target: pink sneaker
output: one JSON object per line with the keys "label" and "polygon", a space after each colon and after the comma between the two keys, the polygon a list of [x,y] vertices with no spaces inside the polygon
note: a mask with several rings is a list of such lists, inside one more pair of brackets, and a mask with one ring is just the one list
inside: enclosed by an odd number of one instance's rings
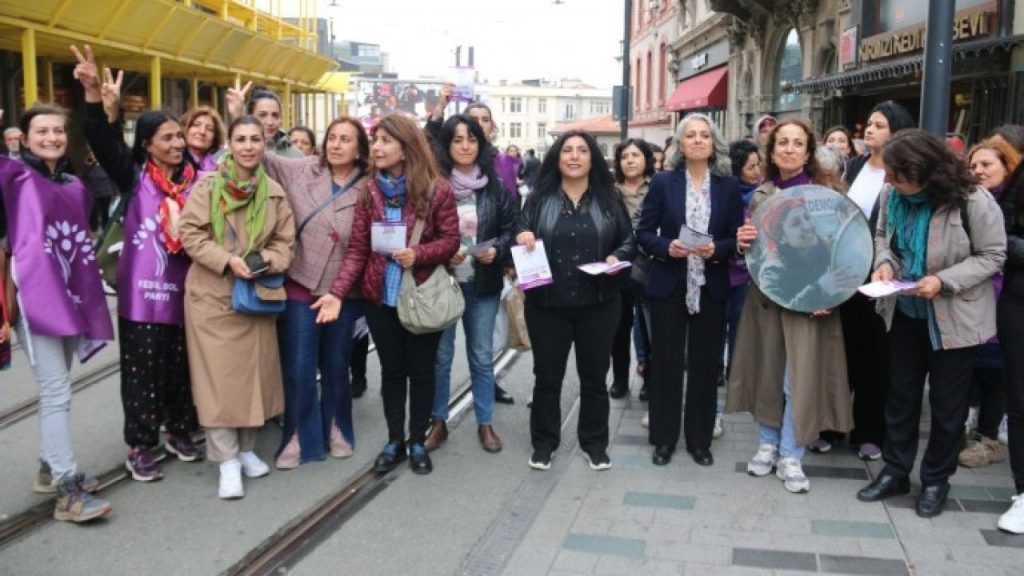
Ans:
{"label": "pink sneaker", "polygon": [[275,464],[276,468],[283,470],[288,469],[293,469],[299,467],[300,453],[300,449],[297,434],[294,434],[289,442],[278,456]]}
{"label": "pink sneaker", "polygon": [[345,438],[337,426],[332,425],[330,435],[329,444],[330,456],[341,459],[353,456],[353,449],[351,445]]}

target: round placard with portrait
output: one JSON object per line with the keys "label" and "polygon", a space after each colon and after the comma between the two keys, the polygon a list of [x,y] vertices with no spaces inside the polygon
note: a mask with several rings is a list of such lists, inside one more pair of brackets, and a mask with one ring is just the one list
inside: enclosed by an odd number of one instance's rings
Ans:
{"label": "round placard with portrait", "polygon": [[757,239],[746,253],[746,262],[753,281],[764,294],[783,307],[800,313],[834,308],[852,296],[868,277],[873,259],[872,235],[867,220],[854,202],[831,189],[816,185],[802,185],[780,191],[760,203],[752,217],[752,223],[758,231]]}

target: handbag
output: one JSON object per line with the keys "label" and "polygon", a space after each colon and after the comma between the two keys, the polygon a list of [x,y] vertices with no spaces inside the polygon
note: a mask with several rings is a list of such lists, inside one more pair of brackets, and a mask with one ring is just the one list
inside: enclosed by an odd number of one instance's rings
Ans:
{"label": "handbag", "polygon": [[95,249],[96,255],[96,260],[102,279],[108,286],[116,288],[118,262],[122,251],[124,239],[124,220],[125,200],[123,196],[118,196],[116,205],[110,219],[97,240]]}
{"label": "handbag", "polygon": [[[417,285],[410,267],[404,270],[398,296],[397,313],[402,326],[413,334],[423,334],[441,331],[455,324],[464,312],[465,303],[461,287],[443,264],[439,264],[423,284]],[[424,225],[424,219],[417,218],[411,239],[410,248],[419,243]]]}
{"label": "handbag", "polygon": [[256,278],[250,279],[235,277],[232,292],[232,307],[235,312],[256,315],[274,315],[284,312],[286,304],[287,295],[284,287],[285,276],[282,272],[274,274],[267,274]]}

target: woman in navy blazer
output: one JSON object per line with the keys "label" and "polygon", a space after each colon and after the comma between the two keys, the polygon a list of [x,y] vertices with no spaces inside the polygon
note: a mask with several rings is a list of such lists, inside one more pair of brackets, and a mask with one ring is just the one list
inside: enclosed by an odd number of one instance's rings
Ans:
{"label": "woman in navy blazer", "polygon": [[[680,434],[683,392],[684,360],[689,358],[684,422],[686,447],[696,463],[707,466],[713,463],[710,447],[716,409],[715,356],[718,352],[725,327],[726,302],[729,296],[728,260],[735,252],[737,228],[742,224],[743,210],[740,190],[731,173],[727,146],[713,121],[703,114],[691,113],[682,120],[676,132],[677,146],[672,171],[656,173],[644,201],[636,234],[639,242],[653,259],[646,289],[651,311],[652,359],[649,384],[650,402],[649,440],[656,447],[652,459],[655,465],[665,465],[670,461]],[[683,224],[712,237],[712,241],[702,245],[687,246],[679,238]]]}

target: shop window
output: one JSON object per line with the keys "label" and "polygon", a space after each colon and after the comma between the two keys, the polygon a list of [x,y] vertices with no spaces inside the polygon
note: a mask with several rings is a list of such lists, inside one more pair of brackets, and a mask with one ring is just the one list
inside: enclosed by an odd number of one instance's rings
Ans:
{"label": "shop window", "polygon": [[800,94],[783,91],[784,85],[802,80],[803,76],[803,61],[799,35],[795,29],[790,29],[779,51],[776,68],[774,95],[774,111],[779,112],[800,110]]}

